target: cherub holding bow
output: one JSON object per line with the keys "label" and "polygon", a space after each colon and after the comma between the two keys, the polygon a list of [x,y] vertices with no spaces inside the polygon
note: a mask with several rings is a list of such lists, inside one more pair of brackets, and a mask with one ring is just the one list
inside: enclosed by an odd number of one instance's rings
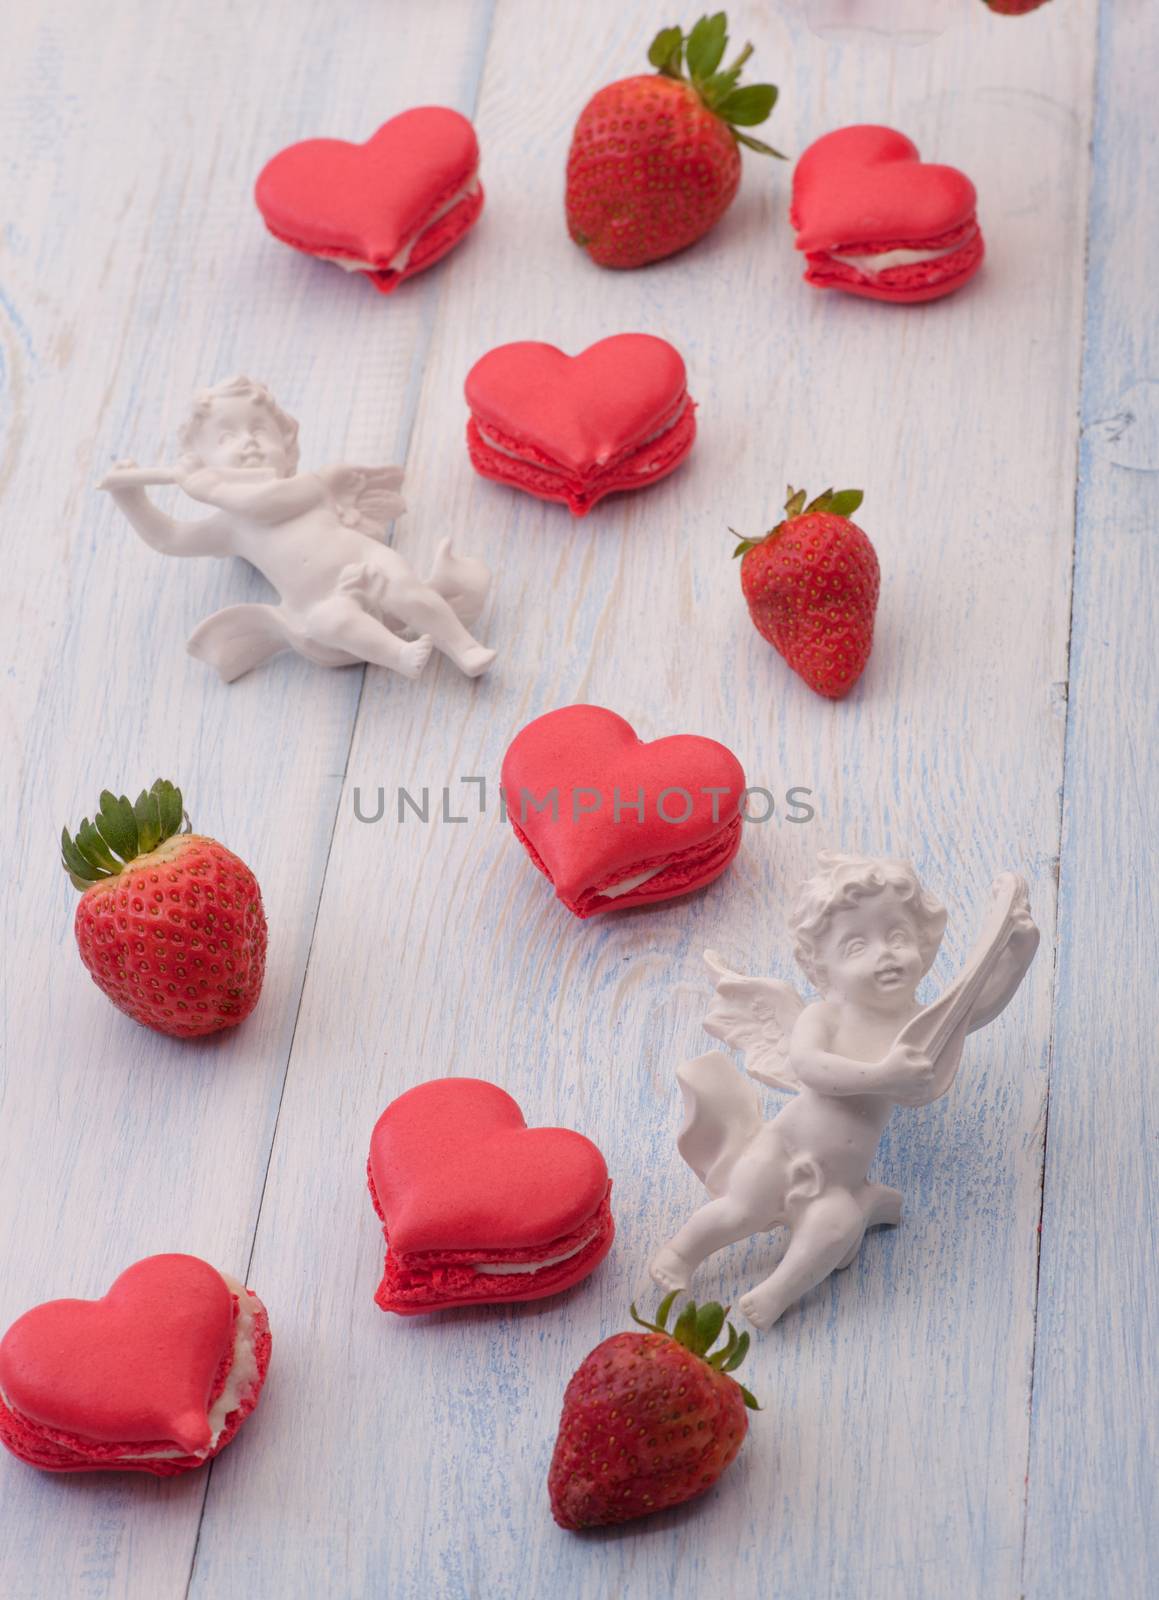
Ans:
{"label": "cherub holding bow", "polygon": [[822,853],[819,872],[805,883],[789,918],[798,964],[823,997],[807,1006],[789,983],[732,974],[712,951],[705,954],[718,990],[704,1022],[708,1033],[743,1051],[749,1077],[794,1096],[770,1122],[762,1121],[759,1093],[718,1050],[682,1064],[677,1073],[687,1110],[677,1147],[712,1196],[654,1257],[651,1275],[666,1290],[686,1291],[696,1268],[713,1252],[761,1231],[787,1225],[791,1236],[783,1258],[770,1276],[740,1299],[740,1311],[758,1328],[770,1327],[808,1290],[855,1259],[867,1227],[900,1221],[902,1195],[867,1178],[881,1134],[895,1105],[924,1106],[949,1091],[967,1034],[991,1022],[1013,998],[1036,951],[1039,935],[1030,915],[1025,881],[1010,872],[995,880],[983,931],[955,982],[927,1007],[916,1001],[916,988],[934,960],[945,928],[946,911],[921,885],[908,862]]}

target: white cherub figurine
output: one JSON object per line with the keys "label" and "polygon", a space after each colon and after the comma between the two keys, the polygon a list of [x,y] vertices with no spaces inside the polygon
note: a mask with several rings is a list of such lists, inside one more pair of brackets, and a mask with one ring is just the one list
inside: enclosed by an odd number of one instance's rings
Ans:
{"label": "white cherub figurine", "polygon": [[[139,535],[163,555],[240,555],[258,569],[278,591],[281,604],[237,604],[208,617],[192,634],[187,648],[230,682],[281,650],[291,649],[325,666],[367,661],[417,679],[436,645],[468,677],[483,674],[496,656],[467,631],[481,611],[491,577],[482,561],[454,556],[448,539],[439,544],[432,576],[423,583],[399,554],[383,542],[387,523],[406,509],[399,493],[403,469],[334,465],[299,474],[298,424],[280,408],[266,386],[240,376],[199,392],[179,439],[183,453],[174,467],[151,469],[120,461],[102,482]],[[214,514],[199,521],[179,521],[162,513],[144,492],[149,485],[176,484],[192,498],[214,508]],[[404,640],[398,630],[413,632],[419,637]]]}
{"label": "white cherub figurine", "polygon": [[894,1105],[923,1106],[947,1092],[957,1071],[965,1035],[991,1022],[1013,998],[1036,951],[1039,935],[1030,915],[1025,881],[1009,872],[995,880],[983,929],[958,978],[934,1002],[922,1007],[914,993],[940,947],[947,912],[921,885],[908,862],[823,852],[819,872],[804,884],[789,918],[797,962],[824,998],[808,1004],[784,981],[739,977],[706,951],[718,991],[704,1022],[709,1034],[742,1051],[750,1077],[796,1096],[769,1122],[762,1121],[759,1093],[719,1050],[685,1063],[677,1070],[687,1110],[677,1147],[712,1196],[654,1257],[651,1275],[666,1290],[687,1291],[693,1272],[711,1253],[754,1234],[785,1224],[791,1235],[783,1258],[770,1276],[740,1299],[740,1310],[757,1328],[769,1328],[808,1290],[855,1259],[867,1226],[899,1222],[903,1197],[898,1191],[867,1180],[869,1168]]}

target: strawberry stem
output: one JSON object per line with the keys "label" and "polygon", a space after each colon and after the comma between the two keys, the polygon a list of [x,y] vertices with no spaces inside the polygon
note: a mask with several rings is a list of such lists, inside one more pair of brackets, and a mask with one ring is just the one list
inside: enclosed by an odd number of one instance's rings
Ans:
{"label": "strawberry stem", "polygon": [[119,875],[127,864],[152,851],[171,836],[191,831],[180,790],[169,781],[159,779],[134,802],[105,790],[100,797],[100,808],[92,821],[85,817],[73,837],[62,829],[61,852],[63,865],[75,887],[83,891],[95,883]]}
{"label": "strawberry stem", "polygon": [[718,70],[728,45],[727,14],[722,11],[700,17],[686,36],[677,25],[660,29],[648,50],[648,60],[660,75],[690,84],[706,109],[726,123],[737,142],[759,153],[785,159],[782,153],[749,133],[740,131],[767,121],[779,96],[776,86],[769,84],[738,85],[741,74],[754,48],[747,42],[726,70]]}

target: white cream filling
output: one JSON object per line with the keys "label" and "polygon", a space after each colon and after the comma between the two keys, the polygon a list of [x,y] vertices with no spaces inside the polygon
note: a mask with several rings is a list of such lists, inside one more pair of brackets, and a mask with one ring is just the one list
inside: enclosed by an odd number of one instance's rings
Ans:
{"label": "white cream filling", "polygon": [[245,1395],[256,1383],[259,1377],[255,1336],[258,1299],[244,1286],[223,1272],[222,1276],[230,1289],[238,1297],[239,1309],[234,1331],[233,1360],[222,1391],[209,1412],[211,1435],[210,1451],[215,1448],[224,1430],[228,1417],[239,1408]]}
{"label": "white cream filling", "polygon": [[[231,1413],[239,1407],[246,1392],[258,1381],[258,1369],[255,1336],[257,1297],[229,1275],[221,1272],[222,1277],[239,1302],[238,1316],[234,1326],[234,1342],[232,1363],[221,1393],[207,1414],[212,1438],[207,1448],[192,1453],[176,1447],[144,1452],[118,1452],[113,1459],[118,1462],[179,1459],[191,1454],[202,1459],[209,1455],[218,1443]],[[0,1389],[0,1398],[9,1410],[17,1410],[6,1395]],[[97,1444],[110,1441],[92,1441]]]}
{"label": "white cream filling", "polygon": [[[571,470],[555,464],[547,464],[504,447],[491,437],[476,419],[476,425],[484,442],[498,453],[508,458],[534,467],[539,470],[559,474],[566,474]],[[686,396],[682,396],[677,409],[664,420],[658,428],[644,438],[633,448],[641,449],[670,432],[685,410]],[[603,467],[603,461],[598,461],[597,468]]]}
{"label": "white cream filling", "polygon": [[496,1276],[515,1275],[539,1271],[570,1259],[587,1247],[598,1234],[596,1230],[572,1249],[564,1253],[541,1261],[517,1263],[475,1264],[473,1269],[479,1274]]}
{"label": "white cream filling", "polygon": [[412,253],[419,241],[446,215],[463,199],[476,193],[479,188],[478,172],[471,175],[469,181],[435,212],[428,221],[385,265],[347,256],[316,252],[319,258],[337,265],[348,272],[363,271],[403,271],[407,267]]}
{"label": "white cream filling", "polygon": [[624,896],[659,874],[665,869],[661,866],[643,871],[609,887],[598,891],[601,898],[615,899]]}
{"label": "white cream filling", "polygon": [[872,277],[894,268],[920,264],[952,254],[964,248],[976,235],[976,228],[958,243],[938,249],[926,250],[901,248],[872,254],[842,254],[830,253],[830,259],[852,267]]}
{"label": "white cream filling", "polygon": [[522,455],[500,444],[479,425],[480,437],[491,449],[508,458],[534,467],[538,470],[562,475],[566,469],[556,465],[544,463]]}

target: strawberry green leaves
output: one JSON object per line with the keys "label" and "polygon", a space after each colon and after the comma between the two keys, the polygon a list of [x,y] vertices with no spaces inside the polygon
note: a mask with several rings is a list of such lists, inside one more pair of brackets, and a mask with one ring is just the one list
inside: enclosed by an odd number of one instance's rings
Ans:
{"label": "strawberry green leaves", "polygon": [[756,84],[735,89],[722,101],[715,108],[725,121],[738,126],[752,126],[764,122],[769,117],[778,96],[778,89],[772,85]]}
{"label": "strawberry green leaves", "polygon": [[836,490],[829,488],[807,504],[806,490],[796,490],[790,485],[787,489],[787,497],[784,508],[785,519],[760,538],[750,539],[740,535],[730,526],[728,531],[739,541],[732,552],[733,560],[742,557],[751,550],[773,538],[784,528],[785,524],[799,517],[816,513],[848,518],[854,514],[863,502],[863,491],[854,489]]}
{"label": "strawberry green leaves", "polygon": [[738,131],[766,122],[778,98],[778,89],[770,83],[738,86],[741,73],[753,50],[747,43],[726,70],[719,70],[728,44],[726,12],[701,16],[687,36],[676,26],[661,29],[649,48],[648,59],[661,75],[690,83],[707,109],[726,123],[739,143],[757,152],[785,159],[779,151],[748,133]]}
{"label": "strawberry green leaves", "polygon": [[138,828],[133,806],[126,796],[117,797],[107,790],[100,795],[101,806],[97,821],[97,827],[101,836],[111,852],[123,861],[132,859],[137,854],[138,840]]}
{"label": "strawberry green leaves", "polygon": [[739,128],[754,126],[767,120],[778,97],[777,87],[770,85],[749,85],[735,90],[714,108],[730,127],[737,141],[749,149],[781,159],[786,159],[781,152],[751,134],[739,132]]}
{"label": "strawberry green leaves", "polygon": [[[750,1336],[747,1331],[738,1336],[733,1325],[728,1323],[728,1341],[722,1349],[708,1358],[710,1365],[720,1372],[731,1375],[744,1361],[750,1345]],[[746,1387],[738,1382],[737,1386],[747,1409],[760,1410],[760,1406],[755,1397]]]}
{"label": "strawberry green leaves", "polygon": [[725,1319],[725,1308],[715,1302],[709,1302],[697,1309],[693,1308],[695,1312],[693,1324],[695,1345],[700,1353],[706,1354],[715,1342],[724,1325]]}
{"label": "strawberry green leaves", "polygon": [[[669,1336],[693,1354],[701,1357],[717,1372],[731,1375],[743,1362],[750,1346],[750,1335],[746,1332],[738,1335],[731,1322],[727,1323],[728,1338],[724,1346],[713,1354],[709,1354],[725,1326],[728,1308],[712,1301],[699,1307],[690,1298],[669,1334],[668,1320],[678,1292],[673,1291],[660,1302],[654,1323],[641,1318],[634,1303],[630,1306],[630,1314],[636,1323],[652,1332]],[[755,1398],[748,1389],[737,1383],[746,1407],[755,1410],[761,1409]]]}
{"label": "strawberry green leaves", "polygon": [[701,83],[715,72],[723,57],[728,41],[726,13],[720,12],[707,16],[702,16],[689,33],[686,43],[686,58],[689,72],[694,82]]}
{"label": "strawberry green leaves", "polygon": [[860,506],[864,498],[863,491],[849,489],[838,491],[829,488],[806,505],[806,494],[804,490],[794,492],[790,486],[785,508],[788,519],[805,514],[819,513],[845,517],[851,516]]}
{"label": "strawberry green leaves", "polygon": [[648,53],[648,61],[664,75],[678,78],[682,77],[682,55],[684,43],[684,37],[679,27],[670,27],[661,30],[653,41]]}
{"label": "strawberry green leaves", "polygon": [[[715,72],[704,79],[701,88],[706,101],[714,106],[718,106],[731,95],[736,88],[743,67],[753,52],[752,44],[746,44],[729,68],[722,72]],[[776,99],[776,89],[772,98]]]}
{"label": "strawberry green leaves", "polygon": [[730,526],[728,531],[739,541],[733,551],[733,560],[742,557],[750,550],[754,548],[769,535],[764,536],[760,539],[750,539],[742,536]]}
{"label": "strawberry green leaves", "polygon": [[677,1291],[671,1291],[661,1302],[657,1310],[655,1321],[650,1322],[640,1317],[634,1302],[630,1305],[630,1315],[637,1324],[653,1332],[663,1333],[667,1331],[668,1318],[672,1307],[677,1297]]}
{"label": "strawberry green leaves", "polygon": [[191,831],[185,814],[180,790],[167,780],[157,780],[148,791],[143,791],[135,802],[106,790],[102,792],[95,820],[83,819],[73,838],[63,829],[61,844],[62,863],[75,887],[83,891],[95,883],[118,875],[127,864],[156,848],[160,843],[180,832]]}

